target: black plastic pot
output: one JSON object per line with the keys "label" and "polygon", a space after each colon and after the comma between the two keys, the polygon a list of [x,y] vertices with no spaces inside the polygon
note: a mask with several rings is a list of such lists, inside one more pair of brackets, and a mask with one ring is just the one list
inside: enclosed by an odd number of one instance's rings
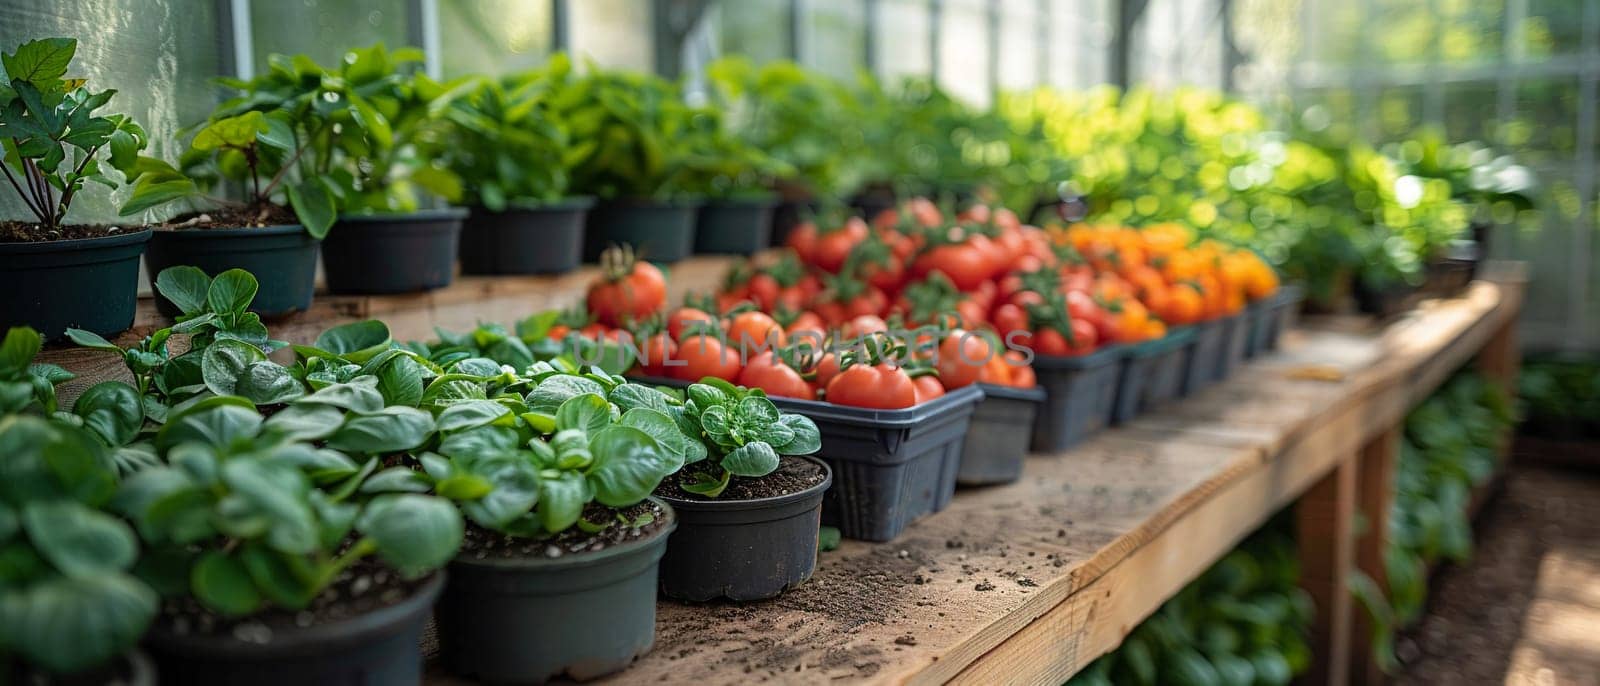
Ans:
{"label": "black plastic pot", "polygon": [[943,397],[906,409],[882,410],[844,406],[825,402],[773,397],[773,402],[782,410],[806,415],[818,425],[822,436],[822,449],[816,456],[829,465],[835,481],[823,500],[822,523],[837,526],[844,537],[875,541],[893,540],[916,518],[945,508],[953,495],[963,444],[972,416],[984,393],[976,386],[971,386],[950,392]]}
{"label": "black plastic pot", "polygon": [[695,242],[695,219],[699,201],[606,200],[601,202],[589,213],[585,235],[584,257],[586,261],[595,262],[603,250],[614,243],[632,245],[641,258],[655,262],[676,262],[691,255]]}
{"label": "black plastic pot", "polygon": [[27,243],[0,243],[0,283],[5,284],[6,293],[0,300],[0,331],[23,325],[31,326],[49,340],[60,338],[67,328],[80,328],[110,337],[132,326],[137,304],[139,258],[152,234],[148,228],[136,231],[93,238]]}
{"label": "black plastic pot", "polygon": [[1020,478],[1035,423],[1046,397],[1043,388],[1016,388],[982,383],[983,399],[976,408],[961,453],[961,459],[956,477],[958,485],[971,486],[1010,483]]}
{"label": "black plastic pot", "polygon": [[498,212],[479,207],[473,208],[463,224],[460,241],[460,256],[463,274],[499,275],[504,274],[558,274],[574,270],[581,262],[585,216],[594,203],[594,198],[576,197],[539,205],[517,206]]}
{"label": "black plastic pot", "polygon": [[1192,338],[1183,348],[1184,369],[1180,392],[1180,396],[1187,396],[1196,392],[1219,379],[1218,366],[1221,361],[1224,345],[1224,326],[1222,320],[1211,320],[1197,323],[1189,327],[1194,332]]}
{"label": "black plastic pot", "polygon": [[1381,288],[1375,288],[1358,281],[1353,291],[1359,312],[1387,319],[1397,315],[1410,308],[1417,287],[1406,283],[1396,284]]}
{"label": "black plastic pot", "polygon": [[409,293],[441,288],[452,283],[461,228],[468,211],[461,208],[445,208],[402,214],[357,215],[340,216],[323,242],[322,256],[328,291],[335,295]]}
{"label": "black plastic pot", "polygon": [[1040,386],[1047,396],[1032,429],[1031,448],[1037,452],[1058,452],[1077,444],[1110,423],[1115,400],[1122,358],[1127,352],[1126,346],[1109,346],[1088,355],[1072,357],[1035,357],[1033,365]]}
{"label": "black plastic pot", "polygon": [[694,252],[698,254],[732,254],[749,255],[769,247],[771,239],[775,199],[766,197],[740,199],[736,198],[712,200],[699,208],[694,243]]}
{"label": "black plastic pot", "polygon": [[1250,333],[1247,313],[1241,312],[1220,320],[1222,332],[1222,343],[1214,380],[1221,381],[1229,377],[1245,362],[1245,351]]}
{"label": "black plastic pot", "polygon": [[774,207],[770,245],[776,247],[784,245],[792,229],[820,210],[820,203],[814,200],[782,200]]}
{"label": "black plastic pot", "polygon": [[1116,399],[1111,418],[1113,425],[1127,422],[1142,412],[1178,397],[1181,390],[1184,373],[1184,349],[1195,334],[1192,328],[1172,330],[1163,338],[1130,346],[1119,371]]}
{"label": "black plastic pot", "polygon": [[1291,327],[1304,299],[1302,287],[1293,284],[1283,286],[1274,295],[1252,304],[1247,311],[1250,321],[1250,334],[1246,349],[1246,357],[1258,355],[1277,348],[1283,332]]}
{"label": "black plastic pot", "polygon": [[875,189],[852,196],[848,203],[864,219],[870,223],[882,212],[894,208],[898,202],[892,189]]}
{"label": "black plastic pot", "polygon": [[165,316],[174,317],[182,313],[179,308],[155,291],[155,280],[162,270],[175,266],[196,266],[210,276],[235,268],[249,271],[261,285],[250,309],[266,318],[278,317],[309,309],[313,296],[319,242],[308,234],[300,224],[250,228],[164,230],[154,231],[148,244],[145,257],[148,275],[158,311]]}
{"label": "black plastic pot", "polygon": [[824,481],[801,492],[776,497],[751,500],[687,500],[660,495],[678,514],[678,526],[661,561],[660,591],[668,597],[696,602],[724,598],[742,602],[774,597],[810,578],[815,568],[822,498],[832,482],[832,473],[823,461],[808,457],[799,458],[819,465],[824,471]]}
{"label": "black plastic pot", "polygon": [[343,621],[303,628],[277,628],[265,643],[242,641],[232,636],[177,635],[162,627],[153,628],[143,641],[146,649],[155,660],[161,684],[207,686],[216,684],[275,686],[283,684],[419,684],[423,660],[420,642],[430,609],[445,583],[444,574],[438,574],[415,594],[396,604]]}
{"label": "black plastic pot", "polygon": [[564,674],[583,681],[621,670],[653,646],[659,563],[676,522],[672,508],[658,500],[670,521],[652,537],[588,553],[551,558],[483,559],[461,556],[449,565],[450,580],[435,610],[441,654],[446,667],[457,674],[492,684],[541,683]]}

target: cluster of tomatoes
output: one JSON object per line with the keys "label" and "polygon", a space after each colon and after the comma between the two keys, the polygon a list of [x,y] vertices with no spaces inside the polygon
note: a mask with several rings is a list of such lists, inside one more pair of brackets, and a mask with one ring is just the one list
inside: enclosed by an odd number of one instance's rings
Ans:
{"label": "cluster of tomatoes", "polygon": [[598,322],[590,336],[638,340],[640,374],[693,381],[710,375],[781,396],[876,408],[906,408],[975,382],[1028,388],[1036,384],[1029,356],[1073,356],[1091,353],[1106,345],[1160,339],[1169,328],[1229,315],[1277,290],[1277,274],[1254,253],[1196,237],[1179,225],[1159,225],[1142,229],[1080,225],[1049,230],[1024,225],[1012,211],[978,205],[953,214],[924,199],[913,199],[868,221],[858,217],[802,224],[793,230],[783,250],[735,267],[719,292],[667,311],[662,274],[651,265],[615,254],[589,292],[588,311]]}

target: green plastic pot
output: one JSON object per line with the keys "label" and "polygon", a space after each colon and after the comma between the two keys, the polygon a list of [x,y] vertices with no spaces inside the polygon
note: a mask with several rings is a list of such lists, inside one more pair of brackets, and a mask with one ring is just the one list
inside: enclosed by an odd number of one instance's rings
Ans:
{"label": "green plastic pot", "polygon": [[336,295],[413,293],[447,287],[453,279],[462,220],[468,215],[463,208],[444,208],[399,214],[345,215],[338,219],[323,242],[322,255],[328,291]]}
{"label": "green plastic pot", "polygon": [[462,555],[449,565],[450,580],[435,610],[441,655],[448,670],[490,684],[539,684],[563,674],[582,681],[622,670],[653,646],[659,563],[677,521],[671,506],[652,498],[664,510],[668,523],[652,537],[588,553],[552,558],[480,559]]}
{"label": "green plastic pot", "polygon": [[153,233],[148,228],[136,231],[93,238],[27,243],[0,243],[0,283],[4,283],[8,292],[0,300],[0,331],[23,325],[31,326],[49,340],[61,338],[67,328],[79,328],[110,337],[131,327],[136,312],[139,259]]}
{"label": "green plastic pot", "polygon": [[710,201],[700,208],[695,233],[694,251],[698,254],[753,254],[768,247],[771,240],[773,213],[777,203],[774,198],[749,198],[745,199],[722,199]]}
{"label": "green plastic pot", "polygon": [[825,462],[809,457],[797,457],[823,469],[824,480],[808,489],[780,496],[748,500],[725,499],[693,500],[662,496],[675,510],[680,521],[661,563],[660,592],[669,597],[693,602],[722,598],[745,602],[774,597],[808,579],[815,569],[822,499],[832,481],[832,472]]}
{"label": "green plastic pot", "polygon": [[601,202],[590,212],[585,233],[585,260],[592,262],[598,260],[600,253],[613,244],[630,244],[642,259],[657,262],[676,262],[689,256],[694,249],[696,209],[701,205],[697,200],[654,201],[650,200],[607,200]]}
{"label": "green plastic pot", "polygon": [[145,639],[144,646],[155,660],[161,685],[172,686],[228,684],[234,686],[262,686],[326,684],[420,684],[423,659],[419,645],[429,612],[445,583],[442,573],[437,575],[404,601],[342,621],[307,627],[275,628],[267,642],[244,642],[230,635],[216,636],[178,635],[163,627],[153,627]]}
{"label": "green plastic pot", "polygon": [[513,207],[497,212],[474,207],[463,225],[460,246],[462,269],[464,274],[558,274],[574,270],[581,262],[585,217],[595,200],[589,197],[578,197],[544,204]]}
{"label": "green plastic pot", "polygon": [[[170,267],[184,265],[197,267],[211,276],[236,268],[248,271],[257,278],[260,287],[250,310],[270,319],[309,309],[313,296],[319,243],[298,224],[252,228],[162,230],[153,232],[145,256],[152,292],[155,292],[155,280],[160,272]],[[182,311],[167,299],[156,293],[155,302],[159,313],[175,318]]]}

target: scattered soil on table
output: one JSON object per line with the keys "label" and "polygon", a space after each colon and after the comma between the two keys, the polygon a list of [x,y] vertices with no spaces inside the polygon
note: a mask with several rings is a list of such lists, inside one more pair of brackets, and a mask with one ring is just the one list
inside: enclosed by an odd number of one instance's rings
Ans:
{"label": "scattered soil on table", "polygon": [[708,498],[683,490],[682,485],[686,483],[694,483],[697,479],[686,470],[680,471],[666,479],[655,491],[659,495],[683,500],[700,501],[718,501],[749,500],[778,497],[803,491],[823,482],[825,473],[822,467],[811,461],[791,456],[781,457],[779,467],[772,473],[762,477],[751,478],[735,476],[731,478],[728,487],[716,498]]}
{"label": "scattered soil on table", "polygon": [[1444,568],[1431,585],[1429,609],[1423,620],[1399,637],[1395,649],[1404,666],[1396,684],[1600,684],[1600,644],[1593,639],[1600,621],[1600,533],[1600,474],[1518,465],[1509,474],[1504,492],[1488,506],[1479,522],[1479,541],[1472,560],[1464,566]]}
{"label": "scattered soil on table", "polygon": [[667,525],[665,513],[659,505],[649,500],[619,510],[591,503],[585,508],[582,518],[590,522],[605,522],[605,528],[591,533],[575,525],[554,536],[542,539],[510,536],[471,524],[467,526],[460,555],[476,558],[520,559],[531,557],[556,558],[577,554],[598,552],[609,547],[650,538]]}
{"label": "scattered soil on table", "polygon": [[41,225],[35,223],[12,220],[0,221],[0,243],[20,243],[95,238],[138,232],[142,227],[129,227],[98,225],[63,225],[52,231],[48,231]]}
{"label": "scattered soil on table", "polygon": [[413,595],[430,581],[432,576],[408,581],[375,557],[367,557],[347,568],[330,587],[314,599],[308,608],[298,611],[274,608],[244,618],[230,618],[214,613],[189,596],[165,600],[155,624],[161,629],[174,635],[229,636],[246,643],[269,644],[278,633],[345,620],[400,603]]}
{"label": "scattered soil on table", "polygon": [[235,205],[186,214],[175,217],[157,226],[161,229],[213,229],[252,228],[299,224],[299,221],[293,211],[285,207],[270,204],[258,207]]}

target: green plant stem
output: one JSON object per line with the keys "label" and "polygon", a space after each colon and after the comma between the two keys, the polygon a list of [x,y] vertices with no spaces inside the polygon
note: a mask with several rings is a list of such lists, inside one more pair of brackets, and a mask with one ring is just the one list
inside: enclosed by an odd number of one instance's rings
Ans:
{"label": "green plant stem", "polygon": [[68,186],[61,199],[59,214],[56,220],[58,225],[65,219],[65,215],[76,192],[81,186],[81,181],[76,181],[88,162],[93,159],[101,146],[91,149],[73,172],[74,183]]}
{"label": "green plant stem", "polygon": [[[264,191],[258,186],[256,193],[258,203],[266,201],[268,197],[285,176],[286,172],[296,164],[309,145],[299,145],[297,135],[297,147],[293,155],[281,165],[279,170],[268,183]],[[253,164],[251,168],[253,178],[257,170]]]}
{"label": "green plant stem", "polygon": [[331,561],[324,569],[318,580],[316,587],[319,592],[334,580],[348,567],[378,549],[377,542],[370,538],[363,538],[343,553]]}
{"label": "green plant stem", "polygon": [[45,212],[36,206],[30,194],[24,191],[13,175],[8,165],[0,161],[0,170],[3,170],[7,179],[20,197],[32,212],[39,218],[41,222],[45,222]]}
{"label": "green plant stem", "polygon": [[24,159],[24,175],[28,182],[36,203],[43,211],[42,222],[48,230],[56,228],[53,197],[48,191],[48,185],[43,179],[43,174],[39,171],[35,162]]}

